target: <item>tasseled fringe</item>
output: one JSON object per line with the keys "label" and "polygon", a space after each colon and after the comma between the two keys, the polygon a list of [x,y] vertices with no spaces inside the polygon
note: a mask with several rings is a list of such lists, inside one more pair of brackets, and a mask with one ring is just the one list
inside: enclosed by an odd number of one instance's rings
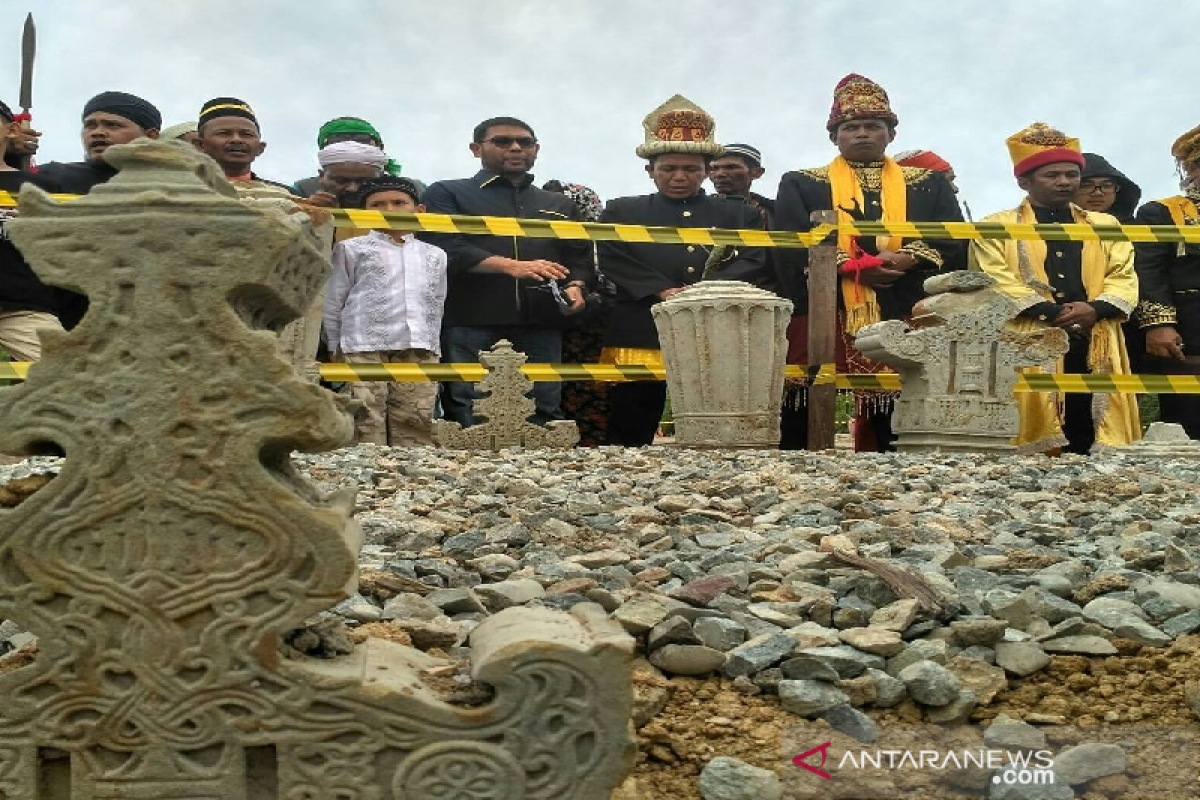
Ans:
{"label": "tasseled fringe", "polygon": [[802,380],[789,379],[785,381],[782,402],[782,407],[787,410],[792,411],[797,411],[806,407],[808,394],[807,389],[807,382]]}
{"label": "tasseled fringe", "polygon": [[1088,356],[1088,369],[1095,374],[1110,374],[1114,372],[1114,363],[1117,354],[1113,352],[1110,343],[1111,338],[1107,329],[1108,325],[1117,325],[1115,321],[1105,320],[1098,323],[1091,332]]}
{"label": "tasseled fringe", "polygon": [[859,418],[880,415],[891,414],[894,409],[895,401],[899,396],[899,392],[865,391],[854,391],[854,415]]}
{"label": "tasseled fringe", "polygon": [[845,310],[845,330],[847,334],[854,335],[867,326],[881,321],[881,310],[877,302],[866,302]]}

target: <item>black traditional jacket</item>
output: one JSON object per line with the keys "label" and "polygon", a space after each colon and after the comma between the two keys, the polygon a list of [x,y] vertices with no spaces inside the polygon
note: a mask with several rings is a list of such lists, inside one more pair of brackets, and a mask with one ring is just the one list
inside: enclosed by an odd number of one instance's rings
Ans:
{"label": "black traditional jacket", "polygon": [[[617,286],[617,295],[604,342],[605,347],[658,348],[659,343],[650,308],[659,301],[658,292],[693,284],[701,280],[714,248],[700,245],[616,242],[605,241],[598,244],[601,271]],[[739,197],[730,198],[701,192],[684,200],[672,199],[660,193],[613,199],[607,204],[599,222],[605,223],[696,228],[761,229],[763,225],[758,211]],[[707,279],[754,281],[767,277],[765,248],[738,246],[720,250]]]}
{"label": "black traditional jacket", "polygon": [[[1186,326],[1194,332],[1191,336],[1200,335],[1200,319],[1182,321],[1177,314],[1178,304],[1200,299],[1200,244],[1157,243],[1135,243],[1135,267],[1139,282],[1139,302],[1137,314],[1141,328],[1161,325]],[[1173,225],[1175,222],[1167,206],[1177,198],[1145,203],[1136,214],[1136,223],[1149,225]],[[1183,213],[1183,225],[1200,225],[1200,219]],[[1200,206],[1200,193],[1188,197]]]}
{"label": "black traditional jacket", "polygon": [[[920,262],[889,288],[875,289],[883,319],[898,319],[907,316],[915,303],[925,296],[922,286],[925,279],[938,272],[966,269],[966,240],[906,240],[900,250],[916,257]],[[783,176],[775,202],[774,230],[806,231],[811,230],[810,213],[822,210],[832,210],[832,192],[828,167],[790,171]],[[902,167],[905,178],[907,221],[963,222],[962,214],[950,184],[942,174],[922,168]],[[808,250],[795,248],[779,248],[774,259],[781,292],[794,302],[794,315],[806,315],[808,307],[807,269]],[[882,162],[866,163],[850,162],[862,186],[864,203],[862,218],[868,221],[881,220],[883,211],[881,203]],[[875,237],[861,237],[858,242],[864,251],[873,255],[877,253]],[[839,263],[849,258],[849,254],[839,253]]]}
{"label": "black traditional jacket", "polygon": [[[592,242],[581,240],[421,232],[417,237],[444,249],[448,256],[448,289],[443,326],[483,326],[528,324],[524,302],[524,287],[537,285],[540,281],[515,278],[507,274],[472,272],[473,268],[488,257],[495,255],[521,260],[551,260],[569,270],[567,281],[593,282]],[[565,194],[543,190],[533,185],[534,177],[528,174],[519,187],[497,174],[484,169],[471,178],[435,182],[423,193],[422,202],[430,213],[522,218],[540,220],[582,220],[578,208]]]}

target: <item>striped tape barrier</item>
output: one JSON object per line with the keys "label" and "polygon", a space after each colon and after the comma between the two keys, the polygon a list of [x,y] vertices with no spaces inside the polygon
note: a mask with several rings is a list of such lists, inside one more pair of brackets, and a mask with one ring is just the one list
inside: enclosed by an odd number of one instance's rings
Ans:
{"label": "striped tape barrier", "polygon": [[[1065,241],[1120,241],[1200,244],[1200,226],[1144,225],[1093,226],[1084,224],[1043,224],[938,222],[860,222],[818,226],[809,232],[687,228],[574,222],[570,220],[539,220],[484,216],[480,217],[426,213],[415,214],[348,209],[326,209],[332,215],[334,227],[360,229],[390,229],[512,237],[678,244],[747,246],[781,248],[804,248],[820,242],[831,232],[846,230],[859,235],[936,239],[1003,239]],[[0,207],[16,205],[16,195],[0,191]],[[79,196],[55,194],[54,199],[69,200]]]}
{"label": "striped tape barrier", "polygon": [[[1014,390],[1018,393],[1053,392],[1168,394],[1200,394],[1200,376],[1126,375],[1081,375],[1022,373]],[[366,381],[407,382],[482,381],[488,372],[482,364],[319,364],[322,379],[333,382],[361,382]],[[564,364],[525,364],[522,373],[535,382],[584,381],[620,382],[665,380],[665,370],[659,366],[635,365]],[[814,386],[834,384],[838,389],[898,391],[901,387],[899,376],[893,373],[871,374],[837,374],[835,364],[817,366],[786,366],[784,377],[795,379],[808,378]],[[26,378],[30,362],[0,363],[0,380],[22,380]]]}

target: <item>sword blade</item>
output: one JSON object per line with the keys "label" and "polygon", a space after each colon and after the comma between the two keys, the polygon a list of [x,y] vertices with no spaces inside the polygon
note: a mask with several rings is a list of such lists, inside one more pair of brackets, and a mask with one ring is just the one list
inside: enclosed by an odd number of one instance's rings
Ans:
{"label": "sword blade", "polygon": [[22,59],[19,98],[19,103],[27,114],[32,106],[32,86],[34,61],[36,53],[36,30],[32,13],[28,13],[23,27],[22,44]]}

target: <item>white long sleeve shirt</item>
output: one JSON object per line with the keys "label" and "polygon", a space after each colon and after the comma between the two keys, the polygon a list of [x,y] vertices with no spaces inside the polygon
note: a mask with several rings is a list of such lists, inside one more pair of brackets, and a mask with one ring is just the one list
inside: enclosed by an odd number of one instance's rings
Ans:
{"label": "white long sleeve shirt", "polygon": [[332,256],[332,274],[326,288],[324,324],[329,349],[349,353],[417,349],[429,350],[440,355],[440,332],[447,289],[447,256],[443,250],[408,234],[400,245],[385,232],[374,230],[365,235],[345,240],[335,246]]}

